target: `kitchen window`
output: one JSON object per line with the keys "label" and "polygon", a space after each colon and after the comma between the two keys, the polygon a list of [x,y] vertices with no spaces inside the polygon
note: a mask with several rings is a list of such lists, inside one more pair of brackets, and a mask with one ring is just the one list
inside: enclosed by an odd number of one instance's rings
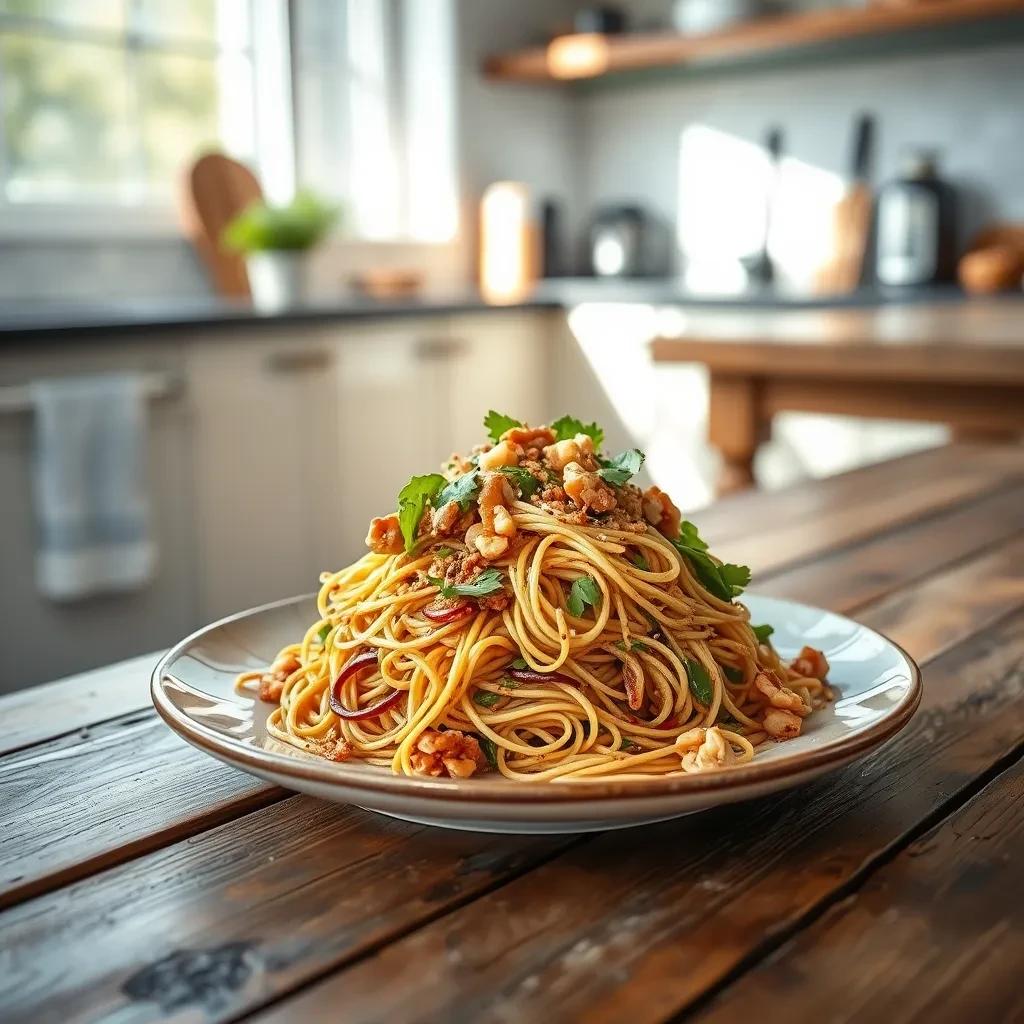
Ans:
{"label": "kitchen window", "polygon": [[[182,174],[201,151],[217,147],[252,167],[270,201],[285,201],[299,182],[345,203],[349,233],[368,239],[444,239],[454,232],[455,204],[452,0],[161,0],[0,0],[0,231],[37,234],[142,233],[173,228]],[[424,182],[434,191],[425,202]]]}

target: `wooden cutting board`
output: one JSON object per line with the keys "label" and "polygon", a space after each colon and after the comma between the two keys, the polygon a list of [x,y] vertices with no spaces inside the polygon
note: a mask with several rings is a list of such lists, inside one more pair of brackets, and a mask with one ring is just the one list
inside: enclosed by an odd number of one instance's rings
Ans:
{"label": "wooden cutting board", "polygon": [[185,229],[207,268],[218,293],[225,296],[249,298],[250,290],[244,259],[241,255],[225,247],[221,240],[225,228],[247,206],[262,198],[262,188],[253,173],[242,164],[220,153],[210,153],[199,158],[188,172],[183,192],[182,213]]}

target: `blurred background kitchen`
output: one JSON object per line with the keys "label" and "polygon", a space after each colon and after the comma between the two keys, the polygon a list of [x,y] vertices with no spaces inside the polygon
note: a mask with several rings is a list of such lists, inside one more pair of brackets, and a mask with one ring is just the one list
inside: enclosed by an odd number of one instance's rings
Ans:
{"label": "blurred background kitchen", "polygon": [[0,692],[159,649],[213,618],[315,587],[318,572],[359,556],[369,517],[389,511],[404,480],[482,436],[481,418],[491,406],[536,423],[567,412],[603,423],[613,450],[634,443],[648,452],[647,473],[690,510],[743,486],[777,487],[966,436],[1014,441],[1024,427],[1024,381],[1009,378],[1005,353],[1024,338],[1024,3],[1019,0],[852,0],[629,0],[610,6],[546,0],[0,0]]}

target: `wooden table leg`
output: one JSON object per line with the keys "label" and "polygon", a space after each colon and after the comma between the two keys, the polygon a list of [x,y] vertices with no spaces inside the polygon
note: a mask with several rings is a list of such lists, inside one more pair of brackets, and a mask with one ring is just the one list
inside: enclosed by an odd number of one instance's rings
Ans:
{"label": "wooden table leg", "polygon": [[754,378],[712,372],[710,380],[709,441],[722,455],[723,463],[717,486],[718,494],[725,494],[754,485],[753,462],[758,445],[769,435],[770,421],[763,416],[760,407],[757,382]]}

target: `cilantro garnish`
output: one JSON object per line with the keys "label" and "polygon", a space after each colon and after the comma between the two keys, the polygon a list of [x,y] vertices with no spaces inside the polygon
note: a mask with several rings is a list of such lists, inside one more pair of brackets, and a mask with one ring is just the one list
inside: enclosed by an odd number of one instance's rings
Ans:
{"label": "cilantro garnish", "polygon": [[575,418],[565,415],[549,425],[556,435],[556,440],[564,440],[573,438],[579,434],[588,435],[593,441],[595,448],[599,448],[604,438],[604,432],[596,423],[586,424]]}
{"label": "cilantro garnish", "polygon": [[521,656],[511,662],[510,667],[517,670],[527,670],[528,666],[527,662]]}
{"label": "cilantro garnish", "polygon": [[489,764],[493,769],[498,767],[497,745],[488,737],[478,735],[478,742]]}
{"label": "cilantro garnish", "polygon": [[453,501],[459,504],[462,511],[466,511],[473,502],[480,487],[477,470],[473,470],[446,484],[436,497],[436,507],[441,508]]}
{"label": "cilantro garnish", "polygon": [[622,486],[639,471],[645,458],[644,454],[637,449],[629,449],[607,461],[603,468],[598,470],[598,475],[604,480],[614,486]]}
{"label": "cilantro garnish", "polygon": [[505,432],[510,429],[522,426],[521,422],[513,418],[491,409],[487,414],[484,420],[484,426],[488,431],[489,436],[493,442],[497,443]]}
{"label": "cilantro garnish", "polygon": [[569,613],[577,618],[582,616],[586,607],[591,606],[596,607],[600,604],[601,596],[601,591],[595,580],[588,576],[583,576],[574,581],[571,587],[567,605]]}
{"label": "cilantro garnish", "polygon": [[435,557],[444,559],[450,557],[455,553],[453,548],[446,546],[442,546],[434,550]]}
{"label": "cilantro garnish", "polygon": [[634,566],[644,571],[650,571],[650,566],[643,553],[638,553],[631,561]]}
{"label": "cilantro garnish", "polygon": [[713,686],[710,675],[701,663],[692,659],[686,659],[685,661],[690,689],[695,698],[707,708],[713,701]]}
{"label": "cilantro garnish", "polygon": [[732,666],[721,666],[724,673],[730,682],[737,684],[742,683],[744,679],[744,674],[743,670]]}
{"label": "cilantro garnish", "polygon": [[623,751],[629,751],[635,749],[639,749],[639,745],[631,739],[623,736],[619,749]]}
{"label": "cilantro garnish", "polygon": [[319,629],[317,634],[321,643],[324,643],[332,628],[329,622]]}
{"label": "cilantro garnish", "polygon": [[774,632],[774,628],[770,625],[765,624],[753,626],[751,628],[759,643],[764,644],[770,644],[770,637]]}
{"label": "cilantro garnish", "polygon": [[407,554],[415,544],[418,528],[427,504],[446,483],[444,477],[437,473],[424,476],[413,476],[400,492],[398,498],[398,510],[399,522]]}
{"label": "cilantro garnish", "polygon": [[[630,639],[630,650],[635,651],[648,652],[649,648],[643,643],[635,639]],[[617,641],[614,646],[625,653],[626,647],[623,641]]]}
{"label": "cilantro garnish", "polygon": [[432,585],[439,587],[441,596],[445,598],[452,598],[457,596],[470,597],[483,597],[501,590],[504,582],[504,575],[497,568],[491,568],[486,570],[471,582],[449,585],[442,579],[430,576],[426,577]]}
{"label": "cilantro garnish", "polygon": [[523,498],[527,499],[533,495],[540,486],[540,481],[527,470],[518,466],[500,467],[500,472],[510,478],[519,490]]}
{"label": "cilantro garnish", "polygon": [[679,537],[673,542],[678,551],[688,559],[703,587],[715,596],[724,601],[730,601],[741,593],[750,581],[750,571],[748,567],[729,563],[716,563],[707,552],[707,544],[701,539],[696,527],[692,523],[683,521]]}
{"label": "cilantro garnish", "polygon": [[475,703],[488,708],[492,707],[501,700],[501,696],[490,691],[478,690],[474,695],[473,699]]}

